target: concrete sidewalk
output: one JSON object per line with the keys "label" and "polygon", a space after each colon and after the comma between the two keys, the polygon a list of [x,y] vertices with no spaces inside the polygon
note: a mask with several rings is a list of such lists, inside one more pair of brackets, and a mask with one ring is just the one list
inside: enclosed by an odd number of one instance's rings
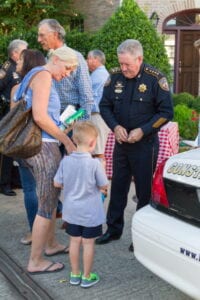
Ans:
{"label": "concrete sidewalk", "polygon": [[[131,299],[140,300],[144,299],[163,300],[188,300],[189,298],[163,281],[143,267],[128,250],[131,240],[131,221],[136,205],[132,200],[134,192],[134,186],[132,185],[129,195],[129,200],[127,208],[125,212],[125,226],[123,235],[121,239],[105,245],[100,245],[96,246],[96,253],[93,271],[97,271],[100,276],[100,282],[92,288],[86,290],[79,287],[70,286],[68,278],[70,270],[70,266],[68,256],[62,255],[55,256],[51,259],[55,261],[59,261],[65,264],[65,269],[58,273],[38,275],[31,276],[32,279],[51,295],[52,299],[66,300],[85,299],[89,300],[100,299],[117,299],[124,300]],[[0,203],[1,207],[0,214],[0,247],[21,267],[26,269],[26,267],[31,247],[20,244],[20,239],[26,233],[28,228],[23,201],[23,194],[21,189],[17,189],[17,197],[8,197],[0,194]],[[1,275],[0,278],[0,299],[5,300],[21,299],[14,293]],[[59,219],[57,223],[57,232],[58,240],[67,245],[68,241],[67,235],[60,227],[63,221]],[[105,207],[106,207],[109,197],[106,200]]]}

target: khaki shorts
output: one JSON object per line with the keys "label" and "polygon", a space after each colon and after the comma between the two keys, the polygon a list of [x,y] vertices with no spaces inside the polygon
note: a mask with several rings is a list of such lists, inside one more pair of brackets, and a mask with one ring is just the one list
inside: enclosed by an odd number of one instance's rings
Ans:
{"label": "khaki shorts", "polygon": [[110,130],[99,113],[93,113],[91,116],[91,121],[95,124],[98,129],[99,133],[97,140],[97,143],[94,151],[93,154],[104,154],[105,150],[105,148],[109,132],[110,132]]}

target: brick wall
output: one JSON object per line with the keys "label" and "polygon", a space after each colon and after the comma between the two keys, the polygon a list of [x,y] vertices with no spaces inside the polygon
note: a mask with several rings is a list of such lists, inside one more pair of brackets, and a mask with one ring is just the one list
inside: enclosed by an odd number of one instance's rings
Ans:
{"label": "brick wall", "polygon": [[119,6],[120,4],[120,0],[74,0],[73,2],[73,6],[79,10],[85,17],[84,23],[84,27],[85,31],[95,31],[102,27],[106,21],[115,11]]}
{"label": "brick wall", "polygon": [[[86,31],[95,31],[102,27],[106,21],[115,11],[119,6],[122,1],[120,0],[74,0],[73,2],[75,7],[85,16],[84,27]],[[200,0],[135,0],[141,8],[147,15],[149,18],[152,12],[156,11],[159,17],[159,22],[157,28],[159,32],[162,32],[162,25],[166,17],[176,12],[184,10],[191,9],[200,8]]]}
{"label": "brick wall", "polygon": [[146,13],[148,17],[152,14],[152,12],[156,11],[159,17],[159,21],[158,26],[157,28],[159,32],[162,32],[162,25],[165,19],[169,16],[177,12],[178,12],[189,9],[195,9],[200,8],[200,0],[156,0],[152,1],[146,0],[136,0],[136,1],[142,10]]}

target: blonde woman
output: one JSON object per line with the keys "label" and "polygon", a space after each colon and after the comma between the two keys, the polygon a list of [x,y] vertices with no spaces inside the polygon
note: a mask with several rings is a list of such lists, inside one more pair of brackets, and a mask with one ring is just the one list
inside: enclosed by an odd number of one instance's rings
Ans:
{"label": "blonde woman", "polygon": [[33,117],[35,121],[42,130],[42,149],[37,155],[25,160],[25,161],[33,172],[36,182],[38,198],[38,211],[33,225],[32,236],[32,244],[30,257],[27,269],[31,275],[37,274],[57,272],[63,269],[64,265],[60,263],[51,262],[43,257],[43,251],[48,256],[64,251],[65,247],[57,242],[55,235],[55,219],[59,190],[53,186],[53,179],[61,159],[61,155],[59,149],[59,141],[63,144],[68,153],[70,153],[75,150],[75,146],[65,133],[59,129],[60,102],[59,97],[54,87],[52,80],[53,79],[58,81],[67,76],[76,69],[78,64],[76,55],[74,51],[67,47],[62,47],[50,52],[49,57],[49,61],[43,66],[33,68],[24,78],[20,86],[15,95],[14,100],[16,101],[20,98],[31,78],[30,85],[26,93],[27,108],[32,106]]}

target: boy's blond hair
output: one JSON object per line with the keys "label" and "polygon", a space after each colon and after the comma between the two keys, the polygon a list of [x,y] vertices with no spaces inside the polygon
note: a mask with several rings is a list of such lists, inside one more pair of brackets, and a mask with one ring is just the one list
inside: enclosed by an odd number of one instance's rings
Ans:
{"label": "boy's blond hair", "polygon": [[76,123],[73,128],[73,138],[74,142],[78,145],[89,145],[92,140],[96,140],[98,136],[98,130],[97,128],[92,122],[88,121],[80,121]]}

